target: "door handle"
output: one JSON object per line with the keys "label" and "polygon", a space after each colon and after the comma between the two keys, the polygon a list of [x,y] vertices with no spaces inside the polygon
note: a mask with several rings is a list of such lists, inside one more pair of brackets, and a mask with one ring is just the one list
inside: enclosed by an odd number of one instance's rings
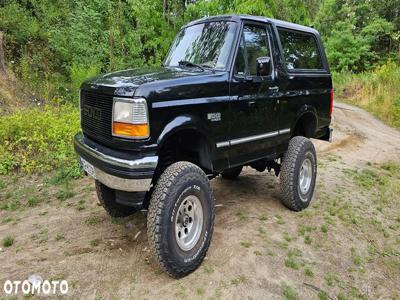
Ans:
{"label": "door handle", "polygon": [[277,86],[272,86],[274,87],[269,87],[269,91],[276,92],[280,91],[279,90],[279,87]]}

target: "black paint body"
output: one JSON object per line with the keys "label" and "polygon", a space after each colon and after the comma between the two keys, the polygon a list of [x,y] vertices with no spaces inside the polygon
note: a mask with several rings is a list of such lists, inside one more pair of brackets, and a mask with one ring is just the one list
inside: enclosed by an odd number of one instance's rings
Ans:
{"label": "black paint body", "polygon": [[[236,16],[211,17],[192,22],[188,26],[196,23],[227,20],[236,23],[236,35],[227,70],[200,69],[191,67],[168,67],[132,69],[108,74],[89,80],[82,85],[82,92],[90,92],[110,96],[111,102],[113,96],[132,98],[141,97],[147,99],[150,127],[150,138],[143,140],[129,140],[113,137],[102,139],[94,133],[83,132],[89,138],[108,148],[120,151],[133,158],[145,156],[147,153],[158,154],[166,140],[172,135],[184,129],[194,129],[204,136],[209,148],[212,172],[220,172],[226,169],[268,157],[274,158],[286,151],[288,142],[299,119],[305,113],[312,113],[315,117],[316,125],[313,138],[323,138],[329,129],[331,118],[329,114],[330,108],[330,92],[332,88],[331,76],[321,40],[317,31],[310,28],[275,20],[260,17]],[[266,26],[271,38],[273,69],[272,75],[250,79],[234,77],[233,67],[242,27],[246,23],[256,24]],[[315,36],[320,50],[324,70],[292,72],[286,69],[277,30],[278,27],[307,32]],[[271,133],[279,133],[265,138],[241,142],[240,139]],[[221,113],[221,121],[209,121],[209,113]]]}

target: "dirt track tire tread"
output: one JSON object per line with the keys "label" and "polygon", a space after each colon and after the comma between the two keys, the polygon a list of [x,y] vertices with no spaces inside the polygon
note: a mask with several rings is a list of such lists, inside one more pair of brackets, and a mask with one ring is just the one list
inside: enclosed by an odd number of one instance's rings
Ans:
{"label": "dirt track tire tread", "polygon": [[[315,186],[317,170],[317,158],[314,146],[310,140],[301,136],[296,136],[291,139],[289,143],[288,149],[284,156],[281,168],[280,177],[280,184],[282,196],[282,203],[288,208],[294,211],[300,211],[307,208],[312,198]],[[298,174],[305,155],[312,157],[313,169],[313,177],[307,201],[301,201],[298,190]]]}
{"label": "dirt track tire tread", "polygon": [[[197,166],[189,162],[180,161],[169,166],[160,176],[155,186],[150,202],[147,219],[147,232],[150,248],[157,262],[162,269],[171,276],[175,278],[180,278],[194,271],[202,262],[206,254],[211,241],[213,231],[214,219],[214,196],[208,179],[205,173]],[[168,251],[165,241],[166,237],[162,235],[162,227],[165,226],[165,219],[171,216],[165,216],[166,205],[168,201],[176,201],[174,198],[181,185],[194,179],[200,181],[205,188],[208,194],[211,207],[210,225],[207,238],[199,254],[193,262],[185,266],[179,266]]]}

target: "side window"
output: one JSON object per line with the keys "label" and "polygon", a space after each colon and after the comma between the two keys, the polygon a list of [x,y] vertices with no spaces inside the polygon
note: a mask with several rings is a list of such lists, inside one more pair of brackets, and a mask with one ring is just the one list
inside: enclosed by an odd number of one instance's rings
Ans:
{"label": "side window", "polygon": [[281,42],[283,50],[283,54],[285,59],[286,66],[288,70],[303,69],[308,69],[313,70],[320,69],[324,69],[320,55],[316,39],[312,34],[298,32],[282,29],[278,29]]}
{"label": "side window", "polygon": [[246,73],[246,69],[245,56],[244,41],[242,37],[240,43],[238,50],[235,66],[235,74],[241,75],[245,75]]}
{"label": "side window", "polygon": [[244,36],[247,54],[248,63],[249,75],[257,75],[257,58],[262,57],[270,56],[268,47],[266,30],[263,28],[246,25],[243,30],[243,34]]}

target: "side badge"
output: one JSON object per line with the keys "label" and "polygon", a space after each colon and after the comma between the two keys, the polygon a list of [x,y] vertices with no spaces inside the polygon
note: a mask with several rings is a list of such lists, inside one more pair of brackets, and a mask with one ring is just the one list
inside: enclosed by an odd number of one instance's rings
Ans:
{"label": "side badge", "polygon": [[212,122],[217,122],[221,121],[221,113],[208,113],[207,115],[207,119],[211,121]]}

